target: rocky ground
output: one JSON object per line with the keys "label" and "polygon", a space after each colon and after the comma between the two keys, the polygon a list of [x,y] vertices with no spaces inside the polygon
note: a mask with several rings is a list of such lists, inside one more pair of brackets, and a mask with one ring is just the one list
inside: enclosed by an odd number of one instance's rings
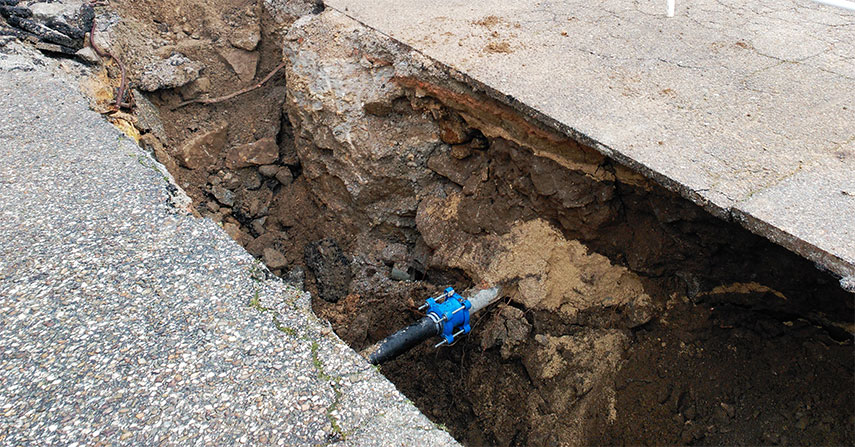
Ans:
{"label": "rocky ground", "polygon": [[[95,18],[105,45],[128,66],[135,107],[107,114],[114,122],[134,124],[128,130],[170,170],[192,199],[195,212],[218,223],[277,276],[304,281],[314,297],[313,307],[353,348],[362,349],[419,317],[418,302],[450,284],[462,290],[478,282],[504,285],[504,302],[475,319],[473,334],[451,348],[437,351],[424,345],[381,370],[427,414],[468,445],[560,445],[602,442],[633,444],[848,444],[855,436],[853,413],[853,297],[810,263],[738,227],[723,222],[588,147],[549,130],[453,78],[435,64],[335,12],[311,3],[276,1],[153,2],[115,0]],[[108,110],[120,76],[113,64],[103,60],[101,75],[86,84],[96,110]],[[260,82],[284,60],[284,69],[259,89],[212,105],[184,102],[220,97]]]}

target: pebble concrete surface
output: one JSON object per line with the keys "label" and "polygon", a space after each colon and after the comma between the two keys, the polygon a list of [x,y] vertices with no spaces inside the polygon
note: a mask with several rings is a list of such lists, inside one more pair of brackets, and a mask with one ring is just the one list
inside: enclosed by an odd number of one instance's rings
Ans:
{"label": "pebble concrete surface", "polygon": [[274,277],[211,221],[195,218],[183,211],[178,197],[182,195],[159,164],[88,107],[71,78],[57,69],[57,64],[10,42],[0,49],[0,445],[330,445],[458,445],[446,432],[438,429],[373,368],[338,339],[311,311],[308,295]]}

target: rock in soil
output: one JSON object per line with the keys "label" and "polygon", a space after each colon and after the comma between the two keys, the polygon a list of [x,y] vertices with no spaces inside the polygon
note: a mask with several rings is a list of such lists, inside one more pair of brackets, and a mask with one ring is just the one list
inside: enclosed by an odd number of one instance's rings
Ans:
{"label": "rock in soil", "polygon": [[234,207],[234,213],[237,218],[247,221],[267,215],[269,211],[269,206],[272,199],[272,192],[266,188],[261,188],[256,191],[239,189],[235,196]]}
{"label": "rock in soil", "polygon": [[216,124],[212,130],[200,134],[190,139],[183,144],[179,151],[178,158],[181,165],[189,169],[199,169],[211,167],[216,161],[226,142],[228,125],[224,121]]}
{"label": "rock in soil", "polygon": [[85,64],[92,65],[96,65],[100,64],[101,60],[100,58],[91,47],[85,47],[74,54]]}
{"label": "rock in soil", "polygon": [[219,52],[242,82],[247,82],[252,80],[255,76],[259,59],[258,53],[235,48],[224,48]]}
{"label": "rock in soil", "polygon": [[197,79],[198,78],[202,68],[201,64],[192,61],[181,53],[175,53],[166,59],[155,62],[148,65],[144,68],[140,81],[139,90],[150,92],[158,90],[175,88],[183,86]]}
{"label": "rock in soil", "polygon": [[347,295],[352,277],[348,259],[344,255],[341,249],[333,239],[324,239],[307,245],[305,251],[305,262],[316,278],[319,296],[326,301],[335,303]]}
{"label": "rock in soil", "polygon": [[280,168],[276,165],[265,165],[259,167],[258,172],[262,175],[269,178],[270,177],[274,177]]}
{"label": "rock in soil", "polygon": [[288,262],[284,255],[278,251],[274,249],[270,248],[265,248],[263,251],[263,260],[266,265],[271,269],[279,269],[284,267],[288,265]]}
{"label": "rock in soil", "polygon": [[285,167],[281,167],[277,172],[275,176],[276,180],[280,182],[282,185],[286,185],[290,184],[293,180],[293,176],[289,168]]}
{"label": "rock in soil", "polygon": [[238,169],[251,166],[260,165],[268,165],[276,162],[279,157],[279,149],[274,138],[273,137],[263,138],[254,142],[237,146],[231,149],[226,156],[226,167],[230,169]]}
{"label": "rock in soil", "polygon": [[229,43],[234,47],[248,51],[254,50],[257,46],[261,37],[261,31],[258,23],[252,23],[235,30],[229,38]]}

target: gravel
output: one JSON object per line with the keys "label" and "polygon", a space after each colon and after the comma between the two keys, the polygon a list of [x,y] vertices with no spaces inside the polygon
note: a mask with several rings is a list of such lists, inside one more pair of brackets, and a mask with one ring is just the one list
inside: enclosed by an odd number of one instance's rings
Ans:
{"label": "gravel", "polygon": [[274,277],[210,220],[194,218],[185,211],[186,200],[160,165],[88,107],[84,98],[70,86],[76,81],[56,67],[61,64],[11,42],[0,51],[0,235],[0,444],[74,445],[78,444],[289,445],[457,445],[452,438],[425,418],[390,383],[338,339],[311,311],[309,295]]}

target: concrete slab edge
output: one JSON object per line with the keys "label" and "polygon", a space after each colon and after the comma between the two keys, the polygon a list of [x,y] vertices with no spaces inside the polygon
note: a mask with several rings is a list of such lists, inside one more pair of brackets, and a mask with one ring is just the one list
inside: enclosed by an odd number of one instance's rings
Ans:
{"label": "concrete slab edge", "polygon": [[855,292],[855,266],[833,254],[821,249],[797,236],[791,234],[772,224],[739,211],[737,207],[740,203],[725,197],[708,197],[699,191],[649,167],[644,164],[577,130],[560,122],[535,108],[516,99],[440,61],[376,28],[369,25],[343,10],[327,5],[330,8],[395,43],[408,51],[428,60],[447,77],[512,108],[528,119],[545,126],[596,150],[606,156],[650,179],[666,189],[696,204],[714,216],[728,222],[735,222],[753,233],[763,237],[815,263],[819,269],[829,271],[840,279],[841,287],[848,291]]}

